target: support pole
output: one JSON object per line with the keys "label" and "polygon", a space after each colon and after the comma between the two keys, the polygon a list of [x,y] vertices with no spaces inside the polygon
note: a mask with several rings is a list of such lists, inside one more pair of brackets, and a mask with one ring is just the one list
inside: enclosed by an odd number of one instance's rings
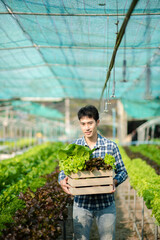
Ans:
{"label": "support pole", "polygon": [[133,221],[133,230],[135,230],[136,226],[136,192],[134,189],[134,209],[133,214],[134,212]]}
{"label": "support pole", "polygon": [[127,116],[124,110],[123,104],[122,104],[120,100],[117,101],[117,106],[118,120],[118,124],[117,128],[118,134],[118,138],[120,142],[120,144],[124,144],[125,142],[125,141],[127,134]]}
{"label": "support pole", "polygon": [[32,126],[30,126],[29,133],[30,137],[29,135],[29,147],[33,146],[32,145]]}
{"label": "support pole", "polygon": [[154,239],[157,240],[158,240],[158,227],[155,223],[155,235]]}
{"label": "support pole", "polygon": [[129,181],[128,183],[128,218],[130,218],[130,199],[131,187]]}
{"label": "support pole", "polygon": [[116,113],[115,108],[112,108],[112,112],[113,126],[112,124],[113,128],[112,126],[113,141],[115,141],[116,135]]}
{"label": "support pole", "polygon": [[141,240],[143,240],[144,232],[144,201],[142,197],[142,229],[141,236]]}
{"label": "support pole", "polygon": [[71,99],[67,98],[65,100],[65,131],[67,136],[71,135],[70,134],[70,100]]}

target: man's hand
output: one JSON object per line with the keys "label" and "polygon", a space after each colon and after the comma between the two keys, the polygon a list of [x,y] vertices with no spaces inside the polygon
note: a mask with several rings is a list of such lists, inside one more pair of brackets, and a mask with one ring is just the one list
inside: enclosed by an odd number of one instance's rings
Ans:
{"label": "man's hand", "polygon": [[62,181],[61,179],[60,184],[64,192],[68,193],[66,194],[71,194],[69,190],[68,180],[68,176],[66,176]]}
{"label": "man's hand", "polygon": [[116,191],[117,181],[116,179],[113,179],[113,190],[110,192],[113,193]]}

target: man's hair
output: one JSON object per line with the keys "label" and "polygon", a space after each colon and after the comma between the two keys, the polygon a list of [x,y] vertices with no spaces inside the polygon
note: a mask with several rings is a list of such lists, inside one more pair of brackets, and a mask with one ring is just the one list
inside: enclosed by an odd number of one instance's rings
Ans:
{"label": "man's hair", "polygon": [[78,119],[80,120],[82,117],[87,116],[87,117],[92,118],[96,121],[99,119],[99,115],[98,111],[96,107],[92,105],[88,105],[86,106],[81,108],[78,112]]}

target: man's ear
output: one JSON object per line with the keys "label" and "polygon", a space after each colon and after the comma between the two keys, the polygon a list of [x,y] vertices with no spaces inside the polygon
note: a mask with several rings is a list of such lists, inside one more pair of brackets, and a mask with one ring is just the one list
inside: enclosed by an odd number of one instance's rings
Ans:
{"label": "man's ear", "polygon": [[97,127],[99,125],[100,121],[98,118],[97,123]]}

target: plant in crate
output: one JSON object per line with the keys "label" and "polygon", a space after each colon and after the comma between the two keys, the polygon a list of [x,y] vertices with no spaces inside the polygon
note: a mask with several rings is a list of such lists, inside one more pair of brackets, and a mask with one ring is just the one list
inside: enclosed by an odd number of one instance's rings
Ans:
{"label": "plant in crate", "polygon": [[95,158],[94,159],[92,154],[96,149],[91,150],[87,147],[75,144],[70,144],[64,149],[59,150],[58,155],[60,170],[63,170],[65,174],[69,177],[68,183],[70,186],[70,192],[74,195],[95,194],[104,193],[108,193],[112,191],[113,187],[113,172],[115,168],[115,158],[111,155],[106,154],[103,160],[101,157]]}

